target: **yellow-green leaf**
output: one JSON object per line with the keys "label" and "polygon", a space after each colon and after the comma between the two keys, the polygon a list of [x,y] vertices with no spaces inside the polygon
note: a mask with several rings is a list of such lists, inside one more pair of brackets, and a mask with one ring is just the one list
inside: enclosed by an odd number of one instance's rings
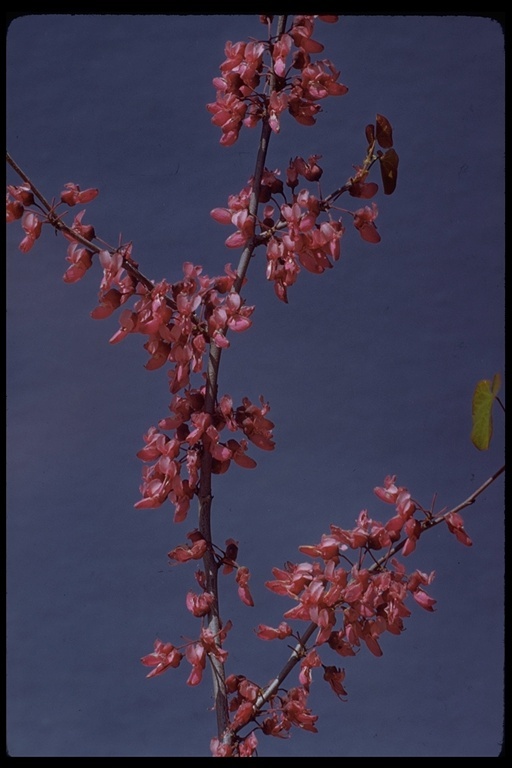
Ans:
{"label": "yellow-green leaf", "polygon": [[477,383],[473,396],[472,403],[472,426],[471,439],[476,448],[480,450],[487,450],[489,446],[493,431],[492,412],[492,408],[494,400],[501,386],[501,379],[498,373],[493,378],[492,382],[488,380],[482,380]]}

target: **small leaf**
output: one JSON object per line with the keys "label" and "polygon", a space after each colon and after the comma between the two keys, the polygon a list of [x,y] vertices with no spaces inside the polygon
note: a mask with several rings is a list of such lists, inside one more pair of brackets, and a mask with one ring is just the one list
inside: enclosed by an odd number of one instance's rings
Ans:
{"label": "small leaf", "polygon": [[384,149],[392,148],[393,144],[392,127],[388,120],[383,116],[377,113],[376,118],[376,139],[379,145]]}
{"label": "small leaf", "polygon": [[399,158],[395,150],[391,148],[387,150],[387,152],[379,156],[383,186],[384,190],[384,194],[389,195],[393,193],[396,187]]}
{"label": "small leaf", "polygon": [[473,396],[472,403],[472,426],[471,439],[473,443],[478,450],[488,450],[493,431],[492,410],[493,403],[501,385],[501,379],[498,373],[493,378],[492,383],[488,380],[482,380],[477,383]]}

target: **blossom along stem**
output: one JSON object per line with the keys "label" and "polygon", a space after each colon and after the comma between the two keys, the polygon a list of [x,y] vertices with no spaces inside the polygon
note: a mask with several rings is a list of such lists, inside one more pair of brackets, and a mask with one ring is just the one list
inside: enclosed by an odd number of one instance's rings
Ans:
{"label": "blossom along stem", "polygon": [[[42,204],[47,214],[48,221],[55,229],[67,234],[75,240],[83,245],[90,251],[99,254],[102,249],[88,240],[70,227],[55,214],[53,208],[23,170],[19,166],[10,155],[9,152],[6,152],[6,161],[21,178],[28,184],[34,195]],[[123,268],[150,291],[154,289],[154,283],[140,272],[134,263],[123,257]],[[167,297],[167,301],[173,309],[175,305],[171,298]]]}
{"label": "blossom along stem", "polygon": [[[204,451],[201,460],[201,471],[199,491],[199,531],[207,542],[212,542],[211,520],[212,490],[212,454],[208,451]],[[213,654],[209,654],[212,670],[214,698],[219,740],[228,732],[229,721],[228,699],[225,681],[225,664]],[[218,564],[211,548],[207,548],[203,559],[206,581],[206,590],[214,596],[208,617],[208,627],[216,638],[216,643],[220,646],[222,642],[219,635],[221,628],[218,582]],[[272,132],[268,119],[263,119],[254,172],[248,211],[250,216],[256,217],[258,211],[261,182],[264,170],[270,136]],[[206,382],[205,413],[213,414],[216,405],[220,362],[222,349],[212,342],[209,348]],[[254,236],[243,249],[236,272],[237,276],[232,289],[233,292],[240,293],[256,244]],[[281,35],[284,31],[286,23],[286,15],[278,17],[277,28],[277,36]],[[270,91],[275,90],[275,75],[272,69],[270,76]]]}
{"label": "blossom along stem", "polygon": [[[288,676],[305,655],[308,642],[319,626],[312,621],[305,631],[299,636],[298,641],[287,661],[277,676],[263,689],[253,705],[254,715],[256,715],[281,686]],[[451,509],[425,521],[423,531],[433,528],[446,520],[449,515],[456,513],[473,504],[484,491],[505,472],[505,464],[499,469],[466,499]],[[368,572],[375,572],[381,568],[404,547],[407,539],[405,538],[399,542],[382,557],[375,562],[369,567]],[[243,728],[243,724],[230,730],[233,735]]]}
{"label": "blossom along stem", "polygon": [[[489,478],[465,500],[453,508],[434,517],[430,516],[421,523],[422,533],[446,521],[448,517],[475,503],[476,499],[502,474],[505,472],[505,464]],[[407,540],[406,537],[393,547],[381,558],[376,561],[373,565],[368,568],[369,572],[374,572],[380,568],[404,547]]]}

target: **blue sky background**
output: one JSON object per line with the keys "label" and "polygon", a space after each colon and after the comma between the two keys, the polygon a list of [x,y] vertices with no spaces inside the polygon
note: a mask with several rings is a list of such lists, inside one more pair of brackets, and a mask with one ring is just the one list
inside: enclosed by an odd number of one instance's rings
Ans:
{"label": "blue sky background", "polygon": [[[288,658],[285,644],[259,642],[252,631],[260,622],[277,625],[289,604],[263,587],[274,566],[304,559],[296,547],[318,541],[331,522],[349,529],[363,507],[377,520],[390,512],[371,492],[391,472],[426,506],[437,492],[437,510],[461,502],[503,463],[504,419],[497,410],[491,451],[480,454],[469,441],[472,392],[477,381],[504,369],[504,37],[497,21],[477,16],[370,16],[343,17],[337,25],[317,24],[316,34],[350,90],[346,96],[326,101],[315,128],[304,128],[285,116],[280,136],[272,136],[267,167],[285,169],[291,156],[322,154],[324,193],[344,183],[365,152],[364,127],[380,112],[391,120],[400,161],[398,191],[391,197],[378,196],[380,245],[365,244],[349,225],[336,268],[320,276],[302,272],[286,307],[265,280],[263,252],[252,261],[245,297],[256,306],[251,330],[235,336],[222,361],[219,392],[269,400],[277,445],[273,453],[250,450],[259,467],[251,472],[237,467],[215,479],[213,531],[220,545],[230,536],[240,541],[239,561],[250,567],[254,609],[240,604],[232,577],[222,584],[222,616],[235,622],[228,641],[228,672],[242,673],[264,686]],[[192,566],[169,567],[166,555],[196,524],[194,510],[182,525],[172,524],[172,506],[134,511],[140,481],[142,434],[168,412],[169,394],[165,371],[147,372],[141,336],[110,346],[118,320],[91,320],[101,274],[97,266],[76,286],[63,283],[66,243],[47,231],[28,255],[17,250],[23,233],[16,222],[7,229],[8,458],[7,749],[12,756],[207,756],[215,727],[208,674],[199,688],[187,688],[188,664],[150,681],[139,661],[157,637],[177,643],[198,633],[198,622],[184,608],[185,592],[195,585]],[[202,264],[207,275],[218,274],[240,255],[223,247],[230,230],[214,222],[208,214],[244,186],[253,170],[259,130],[245,130],[233,148],[223,148],[204,104],[214,100],[213,85],[226,43],[265,35],[257,16],[91,15],[20,16],[10,25],[7,38],[7,149],[48,198],[58,195],[67,181],[101,189],[85,217],[108,243],[133,240],[135,258],[149,278],[179,280],[183,261]],[[437,575],[428,592],[438,601],[433,615],[416,606],[401,637],[384,636],[379,660],[363,648],[354,659],[325,654],[325,663],[346,667],[347,703],[340,702],[316,674],[309,702],[319,716],[319,735],[294,732],[290,741],[260,737],[259,756],[497,756],[503,737],[503,653],[504,505],[500,479],[463,515],[474,546],[466,549],[441,526],[423,538],[407,565]]]}

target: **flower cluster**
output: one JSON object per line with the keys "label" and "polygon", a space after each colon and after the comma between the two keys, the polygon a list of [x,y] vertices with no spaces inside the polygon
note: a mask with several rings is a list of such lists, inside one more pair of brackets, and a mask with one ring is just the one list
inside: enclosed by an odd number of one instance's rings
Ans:
{"label": "flower cluster", "polygon": [[[226,335],[229,330],[240,332],[249,328],[254,307],[245,306],[239,294],[232,290],[237,275],[228,263],[225,268],[225,276],[211,278],[202,274],[202,268],[186,261],[183,265],[184,278],[173,285],[164,280],[155,284],[150,290],[140,285],[138,292],[142,295],[132,309],[123,311],[119,317],[120,328],[111,339],[111,343],[117,343],[131,333],[140,333],[148,337],[145,347],[151,357],[145,367],[153,371],[168,362],[173,365],[170,387],[173,394],[189,385],[191,372],[202,372],[204,356],[210,343],[223,348],[230,346]],[[120,271],[115,272],[120,262],[116,257],[102,251],[104,272],[100,295],[100,306],[93,311],[93,317],[104,317],[125,301],[126,290],[124,285],[112,289],[113,282],[120,284]]]}
{"label": "flower cluster", "polygon": [[12,186],[12,185],[7,186],[6,203],[6,222],[9,223],[21,219],[21,225],[26,235],[19,244],[19,248],[23,253],[27,253],[33,246],[36,240],[40,237],[43,221],[38,213],[30,209],[35,203],[33,192],[28,185]]}
{"label": "flower cluster", "polygon": [[275,218],[269,206],[265,212],[265,225],[273,231],[268,239],[266,248],[267,268],[267,279],[273,282],[276,294],[282,301],[287,302],[287,288],[295,282],[301,266],[315,274],[320,274],[333,266],[332,262],[338,260],[340,255],[340,241],[344,231],[343,221],[330,219],[319,221],[322,208],[320,201],[306,190],[302,190],[295,196],[292,204],[281,205],[279,209],[279,219]]}
{"label": "flower cluster", "polygon": [[206,628],[202,627],[199,639],[185,644],[185,652],[170,643],[163,643],[160,639],[155,640],[153,652],[141,658],[142,665],[154,667],[148,674],[148,678],[157,676],[172,668],[177,668],[185,657],[190,664],[191,670],[186,685],[195,686],[201,682],[208,654],[212,655],[224,662],[227,657],[227,652],[221,648],[220,642],[224,640],[231,626],[229,621],[224,628],[216,635]]}
{"label": "flower cluster", "polygon": [[[294,652],[300,661],[299,686],[288,691],[264,695],[265,691],[241,676],[229,677],[230,709],[235,713],[230,728],[236,732],[249,723],[256,724],[264,734],[285,737],[292,726],[315,732],[316,717],[306,706],[315,667],[323,669],[323,678],[338,697],[343,699],[347,694],[344,686],[345,670],[322,662],[318,650],[322,646],[327,646],[341,657],[354,656],[363,644],[376,656],[383,655],[379,640],[385,631],[398,636],[404,629],[404,619],[412,614],[405,602],[409,594],[425,610],[432,612],[436,601],[424,589],[433,582],[435,574],[415,570],[409,574],[397,556],[399,552],[405,557],[412,552],[421,533],[430,527],[444,521],[462,543],[470,544],[460,514],[452,512],[434,517],[432,511],[423,510],[412,498],[408,490],[396,484],[396,476],[387,476],[382,487],[374,488],[377,498],[395,506],[395,514],[385,523],[371,519],[365,509],[359,514],[354,528],[346,530],[331,524],[329,534],[324,534],[318,544],[300,546],[299,550],[314,561],[295,564],[289,562],[282,568],[273,568],[274,579],[266,583],[268,590],[292,599],[296,605],[284,614],[284,620],[276,628],[259,624],[255,633],[263,640],[287,640],[294,635],[298,643]],[[289,624],[289,620],[304,620],[317,629],[314,645],[309,650]],[[350,549],[358,554],[352,563],[348,555]],[[368,555],[373,563],[365,567],[364,560]],[[268,702],[269,708],[261,711],[262,701]],[[384,552],[379,559],[372,552]],[[420,512],[422,519],[414,517]]]}
{"label": "flower cluster", "polygon": [[[169,389],[174,397],[170,405],[171,416],[161,420],[158,427],[151,427],[144,437],[146,445],[137,455],[142,461],[154,463],[143,468],[142,499],[134,505],[138,508],[157,508],[167,499],[175,505],[175,522],[185,520],[193,496],[198,492],[201,456],[205,450],[212,455],[212,471],[219,474],[226,472],[232,461],[245,468],[255,468],[256,461],[247,454],[249,440],[263,450],[273,450],[272,430],[274,425],[266,416],[270,406],[261,399],[259,407],[246,398],[236,409],[228,395],[216,403],[214,413],[206,413],[204,388],[192,389],[191,375],[202,374],[210,345],[223,349],[229,347],[228,331],[243,332],[249,328],[254,307],[247,306],[234,287],[239,278],[237,272],[227,263],[223,275],[211,278],[204,274],[202,267],[188,262],[183,263],[183,278],[174,283],[150,281],[139,272],[137,263],[133,260],[131,243],[112,249],[100,248],[92,243],[96,236],[94,227],[83,222],[85,209],[76,215],[71,226],[65,226],[56,212],[57,206],[46,212],[37,206],[30,186],[7,187],[6,221],[20,220],[26,234],[20,245],[21,250],[28,251],[40,234],[43,222],[58,227],[69,243],[66,259],[70,264],[62,278],[68,283],[78,282],[91,267],[96,256],[102,269],[98,304],[90,314],[95,319],[104,319],[120,308],[119,327],[109,341],[115,345],[131,333],[141,333],[146,339],[144,346],[149,356],[145,367],[152,371],[169,363]],[[67,183],[61,195],[59,205],[72,206],[92,201],[99,194],[97,189],[82,190],[75,183]],[[233,219],[246,232],[247,209],[242,196],[229,202],[241,219]],[[220,437],[224,429],[231,433],[242,432],[244,438]],[[239,590],[250,603],[245,583],[239,583]],[[136,301],[130,308],[122,308],[132,296]],[[164,433],[171,430],[172,438]]]}
{"label": "flower cluster", "polygon": [[[245,397],[241,406],[234,408],[232,400],[228,395],[222,397],[213,414],[204,411],[205,387],[198,389],[185,389],[183,395],[175,395],[169,407],[172,415],[159,421],[159,428],[152,426],[144,437],[146,445],[137,455],[142,461],[154,463],[145,465],[141,489],[142,499],[134,505],[138,508],[157,508],[168,498],[175,506],[174,521],[179,522],[185,519],[193,496],[198,492],[201,451],[206,450],[212,455],[212,471],[218,475],[226,472],[232,461],[245,468],[254,468],[257,462],[247,455],[248,440],[263,450],[273,450],[275,445],[272,436],[273,423],[266,417],[270,406],[261,399],[259,407]],[[225,430],[232,433],[239,431],[246,436],[238,441],[233,437],[221,439],[221,433]],[[173,431],[172,437],[166,436],[165,431]]]}
{"label": "flower cluster", "polygon": [[[339,73],[328,59],[312,62],[310,54],[323,52],[323,45],[313,39],[315,16],[301,15],[293,18],[290,29],[269,44],[259,41],[227,43],[225,47],[225,60],[220,67],[221,75],[213,80],[216,91],[216,101],[206,105],[212,115],[212,123],[221,128],[222,134],[220,143],[228,147],[237,141],[242,126],[252,127],[266,117],[273,132],[280,132],[280,115],[286,110],[302,125],[314,125],[316,114],[322,109],[317,102],[329,96],[345,95],[349,89],[338,81]],[[323,21],[335,22],[338,17],[320,16]],[[294,69],[301,73],[290,77],[289,72]],[[269,64],[265,64],[265,53],[270,58]],[[263,78],[263,89],[257,91]]]}
{"label": "flower cluster", "polygon": [[[262,689],[242,675],[230,675],[226,680],[226,687],[229,698],[229,711],[234,714],[224,741],[212,739],[210,746],[213,757],[247,757],[255,755],[258,743],[255,730],[251,730],[245,737],[239,737],[236,733],[245,726],[256,721],[259,714],[257,701]],[[309,689],[308,685],[299,685],[287,691],[279,691],[268,698],[265,713],[259,716],[257,728],[264,734],[280,738],[288,738],[293,726],[313,733],[317,733],[316,722],[319,716],[313,715],[307,704]]]}
{"label": "flower cluster", "polygon": [[[295,192],[300,176],[309,182],[316,182],[321,178],[323,171],[318,162],[320,155],[313,155],[306,160],[299,156],[290,161],[286,174],[286,185],[292,192],[290,201],[287,201],[279,170],[264,169],[260,187],[259,200],[264,206],[261,217],[257,219],[248,213],[253,179],[236,195],[230,195],[226,208],[214,208],[209,214],[219,223],[236,226],[236,231],[225,240],[226,247],[237,248],[245,246],[252,241],[257,245],[265,244],[267,265],[266,278],[273,283],[276,296],[284,302],[288,302],[288,288],[295,283],[302,267],[313,274],[320,274],[331,267],[340,258],[341,242],[345,229],[342,219],[324,215],[332,205],[329,201],[318,197],[305,188]],[[354,226],[365,241],[377,244],[381,239],[374,222],[378,214],[376,203],[350,213]],[[354,197],[368,198],[374,195],[378,188],[376,184],[363,181],[369,172],[359,169],[340,191],[347,191]],[[277,195],[285,198],[285,203],[275,201]]]}
{"label": "flower cluster", "polygon": [[[412,614],[406,602],[409,595],[426,611],[433,612],[436,601],[425,589],[433,582],[435,572],[425,573],[417,569],[408,574],[398,555],[406,557],[415,549],[417,539],[429,527],[444,522],[462,543],[470,544],[459,512],[449,512],[436,516],[413,500],[408,489],[397,484],[395,475],[390,475],[373,491],[380,500],[394,506],[394,514],[385,523],[372,519],[366,509],[360,512],[352,529],[344,529],[332,524],[317,544],[298,547],[300,552],[310,558],[312,562],[290,563],[273,570],[274,579],[266,583],[268,590],[292,599],[296,605],[285,612],[283,621],[276,627],[260,624],[255,631],[261,640],[296,640],[294,655],[299,665],[298,685],[287,691],[273,681],[265,689],[241,675],[230,675],[226,680],[231,720],[224,739],[212,739],[211,749],[214,756],[243,756],[246,751],[254,755],[257,745],[254,728],[267,735],[286,739],[293,726],[316,733],[316,717],[306,705],[315,669],[322,669],[324,679],[337,697],[343,700],[348,695],[344,686],[345,670],[332,664],[323,664],[319,651],[322,645],[342,657],[355,656],[363,644],[375,657],[383,654],[379,639],[386,632],[398,636],[404,629],[404,620]],[[196,530],[188,537],[193,544],[174,549],[169,555],[173,560],[198,559],[207,545]],[[230,539],[222,556],[217,557],[218,566],[224,563],[227,571],[238,568],[237,583],[246,584],[247,570],[236,565],[237,543]],[[208,609],[209,593],[198,596],[189,593],[187,604],[194,615],[203,616]],[[316,631],[312,646],[308,649],[306,641],[289,624],[293,619],[310,623],[309,637]],[[158,665],[151,675],[158,674],[173,665],[167,658],[151,655],[152,663]],[[244,736],[238,734],[246,725],[254,729]],[[248,601],[240,594],[242,600],[252,606],[252,598]],[[204,587],[203,578],[198,575],[199,584]],[[351,549],[355,554],[353,558],[348,557]],[[368,557],[372,564],[364,564]],[[193,651],[187,650],[187,659]]]}
{"label": "flower cluster", "polygon": [[[411,614],[404,601],[409,593],[426,610],[432,611],[435,601],[423,589],[433,581],[434,573],[428,575],[417,571],[407,576],[404,565],[392,555],[401,550],[403,556],[409,555],[415,548],[417,539],[430,523],[430,513],[424,513],[412,499],[407,489],[395,485],[395,476],[390,476],[375,492],[380,499],[395,505],[395,514],[386,524],[371,519],[365,509],[360,513],[352,530],[346,530],[332,524],[329,534],[323,536],[317,545],[306,545],[299,548],[302,553],[316,560],[312,563],[288,564],[283,568],[274,568],[274,579],[265,585],[273,592],[291,597],[297,604],[283,615],[286,620],[296,619],[311,622],[318,626],[316,646],[327,644],[341,656],[354,655],[362,641],[374,655],[382,655],[379,638],[385,631],[397,635],[403,631],[403,619]],[[365,555],[382,549],[387,553],[378,560],[372,555],[373,565],[364,567]],[[258,635],[263,639],[271,639],[271,627],[258,629]],[[350,549],[360,552],[353,565],[346,553]],[[274,637],[285,637],[288,630],[286,622]],[[424,520],[418,520],[413,516],[419,511],[426,515]]]}

